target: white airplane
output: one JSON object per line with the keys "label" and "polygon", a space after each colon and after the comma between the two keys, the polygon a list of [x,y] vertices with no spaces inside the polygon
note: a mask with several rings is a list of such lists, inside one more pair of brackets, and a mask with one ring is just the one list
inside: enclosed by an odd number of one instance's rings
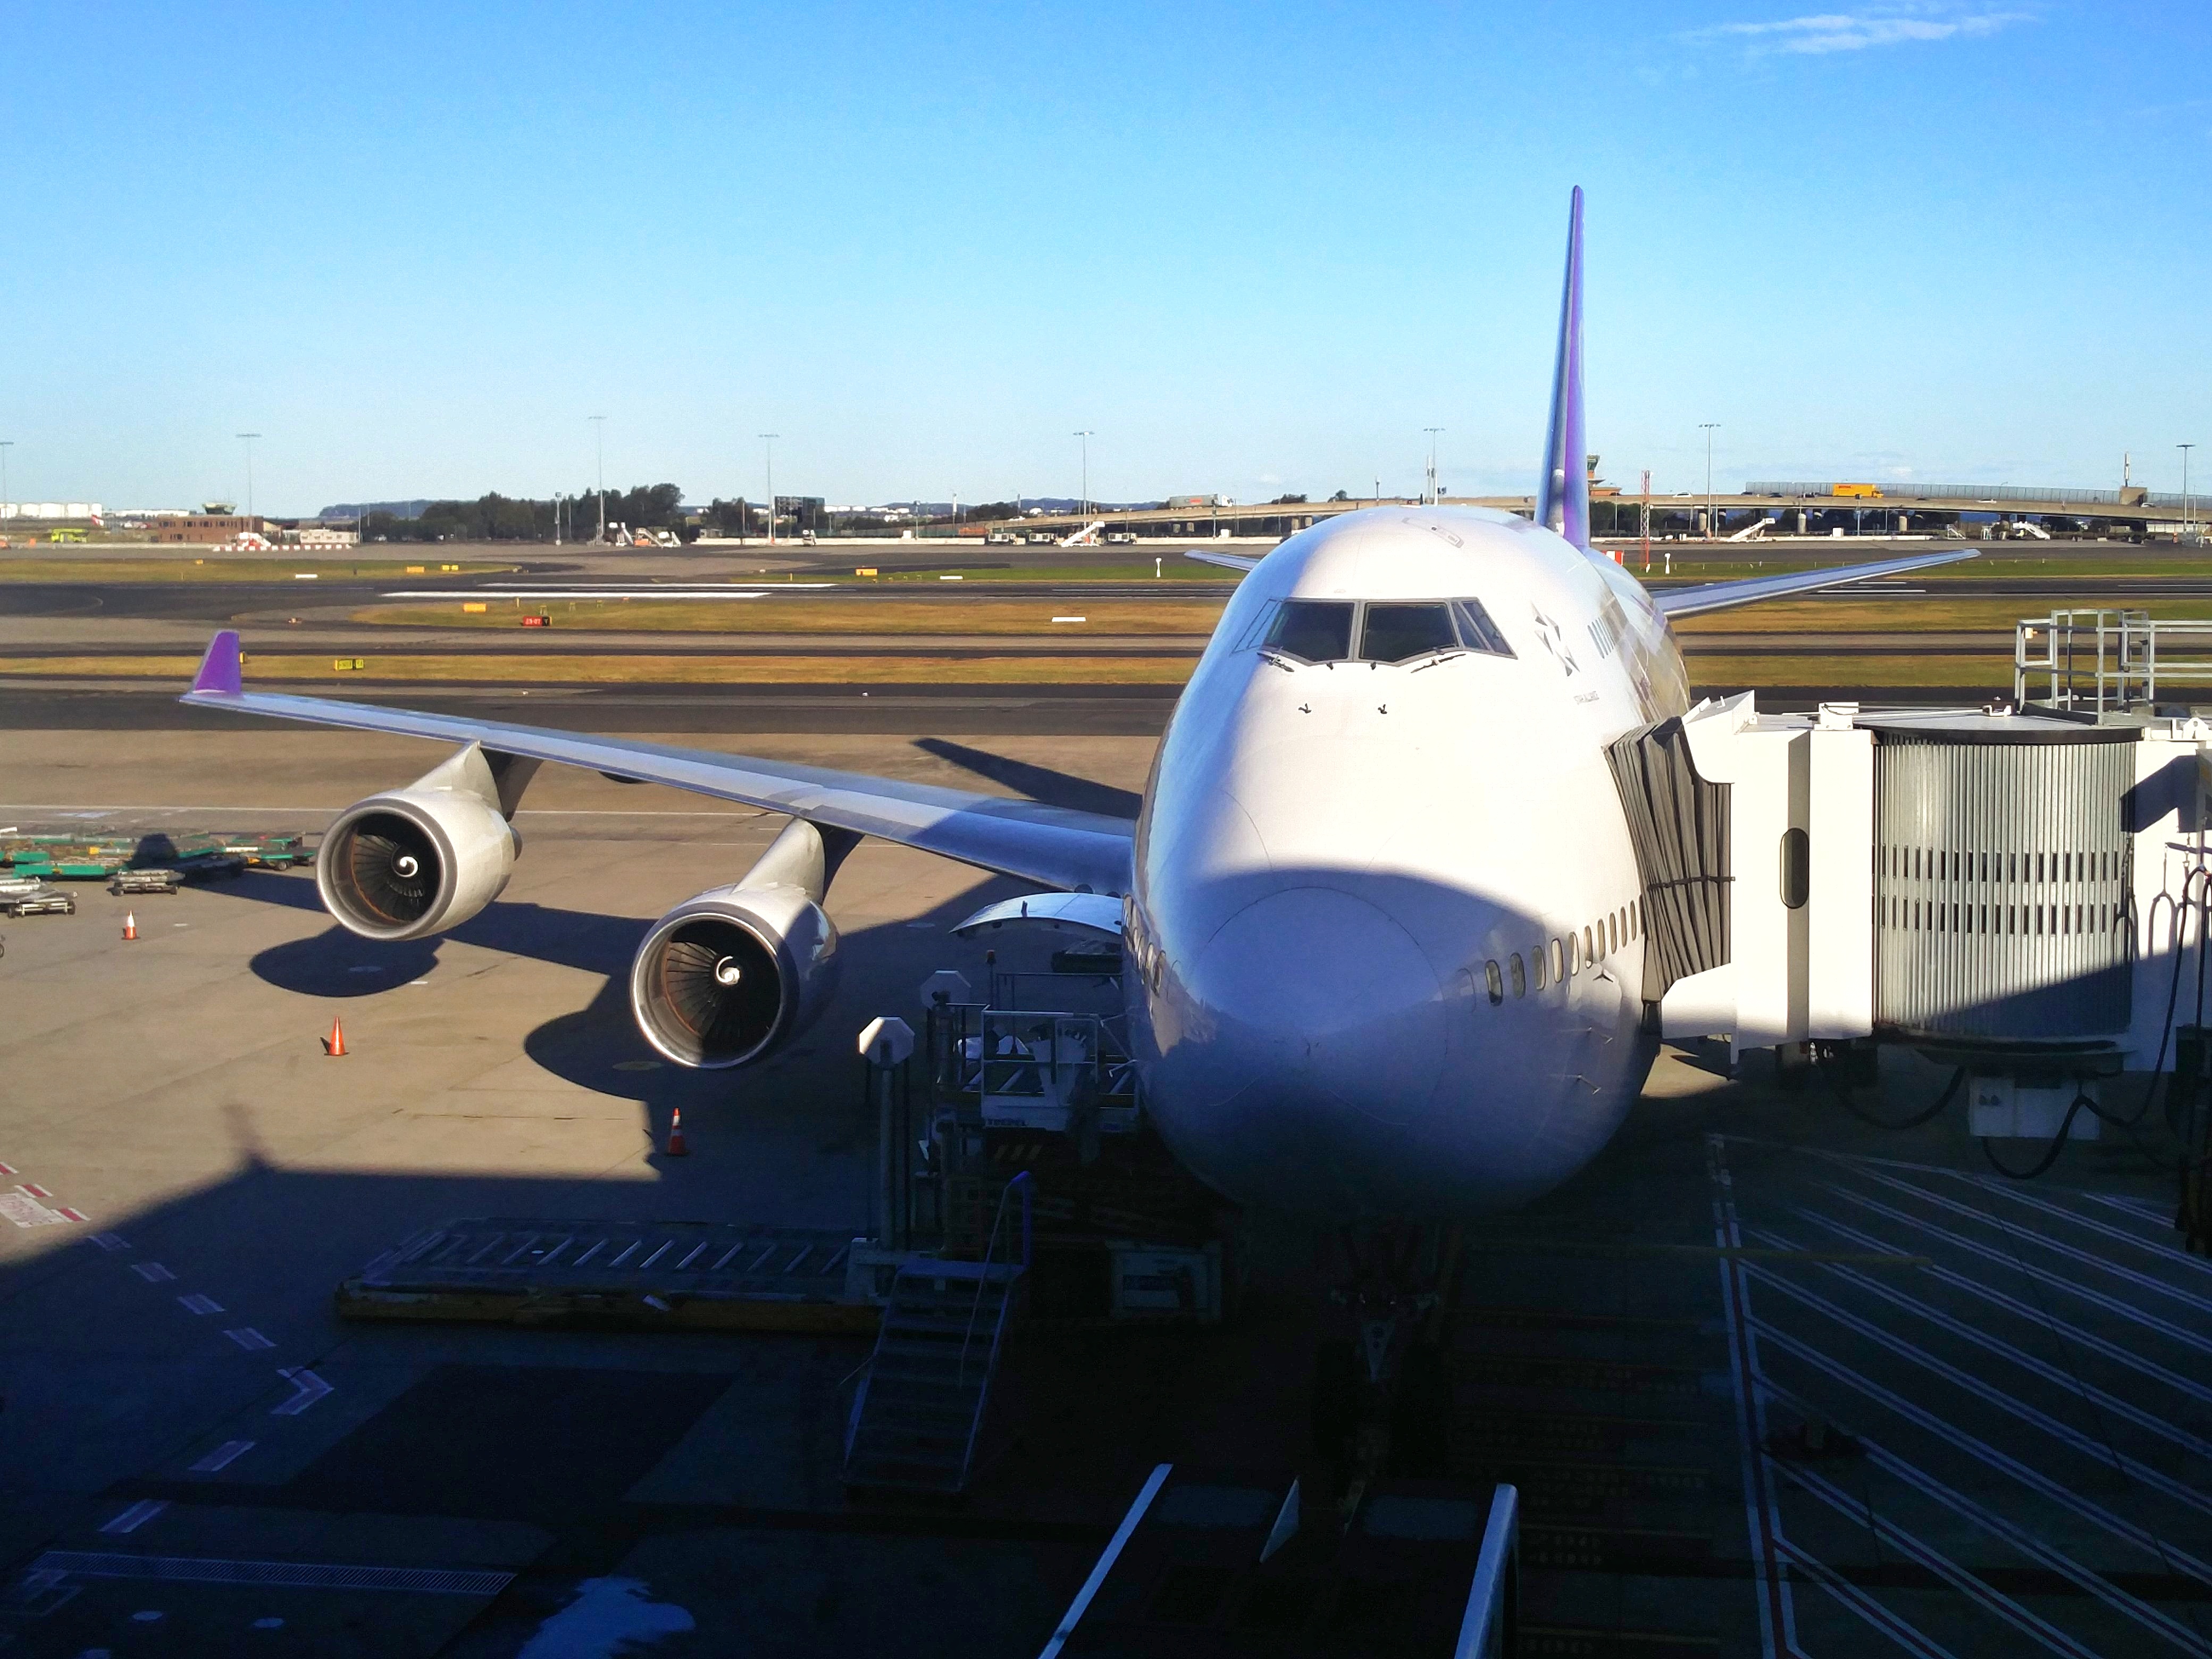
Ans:
{"label": "white airplane", "polygon": [[1645,896],[1606,746],[1690,707],[1670,618],[1973,556],[1960,551],[1652,592],[1589,545],[1581,362],[1582,192],[1574,192],[1547,450],[1535,521],[1474,507],[1381,506],[1326,520],[1257,559],[1193,553],[1246,572],[1168,726],[1135,823],[1041,805],[769,761],[465,718],[243,690],[237,634],[218,633],[185,701],[194,705],[457,743],[460,750],[412,786],[349,807],[325,834],[317,880],[332,916],[364,938],[410,939],[456,927],[499,896],[520,848],[510,819],[536,767],[552,760],[788,813],[793,820],[748,875],[678,905],[648,932],[630,975],[633,1012],[653,1047],[683,1066],[726,1068],[760,1060],[818,1015],[834,985],[837,933],[822,906],[841,861],[862,836],[878,836],[1036,884],[1027,908],[1119,935],[1142,1097],[1167,1144],[1197,1176],[1244,1203],[1346,1221],[1447,1218],[1527,1200],[1574,1173],[1607,1142],[1638,1094],[1656,1049],[1642,999]]}

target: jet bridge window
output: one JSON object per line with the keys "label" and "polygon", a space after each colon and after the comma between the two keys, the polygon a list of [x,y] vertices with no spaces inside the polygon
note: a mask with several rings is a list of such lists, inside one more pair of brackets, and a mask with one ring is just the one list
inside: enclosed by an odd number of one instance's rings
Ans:
{"label": "jet bridge window", "polygon": [[1310,663],[1326,663],[1349,659],[1354,605],[1348,602],[1292,599],[1282,602],[1265,644],[1289,655]]}
{"label": "jet bridge window", "polygon": [[1448,605],[1443,603],[1418,604],[1370,603],[1364,608],[1360,653],[1362,659],[1380,663],[1401,663],[1418,656],[1460,648]]}

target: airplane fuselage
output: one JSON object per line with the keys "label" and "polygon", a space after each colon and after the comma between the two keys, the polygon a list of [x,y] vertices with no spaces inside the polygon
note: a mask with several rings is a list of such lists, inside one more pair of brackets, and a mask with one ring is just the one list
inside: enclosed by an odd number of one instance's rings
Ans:
{"label": "airplane fuselage", "polygon": [[1522,519],[1486,510],[1436,507],[1358,511],[1300,533],[1272,553],[1240,584],[1164,737],[1137,833],[1133,890],[1125,906],[1131,1035],[1151,1113],[1178,1157],[1230,1195],[1344,1218],[1466,1212],[1524,1201],[1567,1177],[1606,1144],[1640,1089],[1656,1047],[1642,1032],[1641,883],[1605,746],[1623,733],[1688,707],[1683,664],[1663,621],[1627,573]]}

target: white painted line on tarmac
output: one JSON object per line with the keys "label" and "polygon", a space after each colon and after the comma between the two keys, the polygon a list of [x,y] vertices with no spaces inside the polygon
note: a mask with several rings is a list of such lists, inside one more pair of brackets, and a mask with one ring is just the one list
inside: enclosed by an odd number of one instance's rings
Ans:
{"label": "white painted line on tarmac", "polygon": [[1991,1588],[1979,1577],[1881,1514],[1805,1467],[1785,1464],[1785,1478],[1844,1516],[1850,1523],[1866,1526],[1878,1541],[1884,1542],[1951,1585],[1953,1589],[2052,1652],[2071,1659],[2100,1659],[2100,1656],[2012,1598]]}
{"label": "white painted line on tarmac", "polygon": [[2048,1287],[2083,1299],[2118,1316],[2154,1330],[2174,1341],[2208,1354],[2212,1354],[2212,1341],[2122,1299],[2098,1291],[2076,1280],[2063,1277],[1845,1188],[1830,1185],[1826,1189],[1843,1199],[1986,1260],[2003,1271],[2015,1272]]}
{"label": "white painted line on tarmac", "polygon": [[[2057,1335],[2063,1341],[2089,1350],[2207,1405],[2212,1405],[2212,1389],[2159,1364],[2124,1345],[2112,1341],[2021,1300],[1938,1264],[1922,1270],[1940,1282],[2012,1314],[2038,1328]],[[1792,1212],[1863,1247],[1881,1251],[1892,1248],[1887,1242],[1802,1206],[1791,1206]]]}
{"label": "white painted line on tarmac", "polygon": [[0,1214],[17,1226],[23,1228],[65,1224],[66,1218],[56,1211],[49,1209],[25,1194],[19,1192],[0,1194]]}
{"label": "white painted line on tarmac", "polygon": [[219,1473],[258,1443],[250,1440],[231,1440],[224,1443],[190,1466],[190,1472],[205,1474]]}
{"label": "white painted line on tarmac", "polygon": [[1844,1606],[1917,1659],[1956,1659],[1956,1655],[1906,1622],[1877,1600],[1861,1590],[1785,1537],[1776,1540],[1784,1559],[1826,1590]]}
{"label": "white painted line on tarmac", "polygon": [[403,1591],[488,1597],[497,1595],[515,1576],[505,1571],[362,1565],[293,1561],[272,1562],[215,1559],[155,1557],[143,1554],[48,1551],[30,1563],[31,1572],[53,1575],[52,1582],[79,1577],[131,1580],[235,1584],[285,1588]]}
{"label": "white painted line on tarmac", "polygon": [[170,1282],[174,1280],[175,1275],[160,1262],[142,1262],[132,1265],[131,1270],[148,1283]]}
{"label": "white painted line on tarmac", "polygon": [[303,1367],[283,1370],[279,1374],[287,1377],[299,1392],[292,1398],[273,1408],[270,1414],[293,1416],[300,1415],[322,1398],[334,1391],[333,1387],[319,1377],[311,1370]]}
{"label": "white painted line on tarmac", "polygon": [[13,1176],[21,1173],[16,1168],[3,1162],[0,1162],[0,1174]]}
{"label": "white painted line on tarmac", "polygon": [[[2110,1534],[2137,1546],[2156,1561],[2203,1584],[2212,1585],[2212,1565],[2179,1548],[2164,1536],[2090,1500],[2070,1486],[1972,1436],[1952,1422],[1857,1372],[1834,1358],[1765,1321],[1756,1322],[1762,1341],[1796,1358],[1820,1376],[1843,1383],[1935,1437],[1941,1444],[1978,1461]],[[1780,1397],[1799,1398],[1792,1390],[1771,1382],[1761,1370],[1760,1387]]]}
{"label": "white painted line on tarmac", "polygon": [[71,1222],[79,1223],[88,1223],[91,1218],[88,1215],[74,1206],[65,1206],[59,1207],[58,1212]]}
{"label": "white painted line on tarmac", "polygon": [[99,1528],[101,1533],[112,1534],[128,1534],[168,1507],[166,1501],[148,1499],[137,1502],[118,1514]]}
{"label": "white painted line on tarmac", "polygon": [[249,1351],[262,1351],[274,1348],[276,1345],[256,1329],[250,1328],[226,1329],[223,1334],[243,1349]]}
{"label": "white painted line on tarmac", "polygon": [[1857,1317],[1836,1304],[1763,1267],[1747,1265],[1744,1271],[1766,1285],[1902,1359],[1948,1382],[1972,1397],[2009,1415],[2097,1463],[2116,1470],[2182,1505],[2212,1516],[2212,1498],[2185,1480],[2170,1476],[2066,1424],[1995,1385],[1891,1333],[1875,1322]]}
{"label": "white painted line on tarmac", "polygon": [[222,1306],[204,1294],[195,1293],[177,1297],[179,1304],[194,1315],[202,1316],[224,1312]]}
{"label": "white painted line on tarmac", "polygon": [[[1998,1538],[2118,1611],[2201,1659],[2212,1655],[2212,1644],[2185,1625],[2112,1583],[2107,1577],[2054,1547],[2028,1528],[1961,1494],[1877,1443],[1861,1435],[1857,1441],[1867,1461],[1962,1518]],[[1763,1384],[1778,1398],[1810,1414],[1810,1405],[1763,1379]],[[1863,1522],[1868,1511],[1863,1498],[1855,1499],[1851,1519]]]}
{"label": "white painted line on tarmac", "polygon": [[41,1200],[52,1199],[55,1194],[38,1183],[26,1182],[20,1184],[19,1189]]}
{"label": "white painted line on tarmac", "polygon": [[[1826,1264],[1822,1270],[1872,1297],[1924,1320],[1952,1335],[2090,1403],[2101,1411],[2124,1420],[2203,1459],[2212,1460],[2212,1442],[2170,1420],[2166,1415],[2140,1407],[1978,1327],[1842,1265]],[[1746,1235],[1778,1249],[1795,1251],[1802,1248],[1784,1236],[1751,1227]]]}

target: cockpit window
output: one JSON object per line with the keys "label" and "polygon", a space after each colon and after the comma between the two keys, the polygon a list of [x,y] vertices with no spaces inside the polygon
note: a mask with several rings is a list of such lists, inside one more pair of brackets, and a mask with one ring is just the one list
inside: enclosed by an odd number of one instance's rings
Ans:
{"label": "cockpit window", "polygon": [[1340,661],[1348,659],[1354,606],[1349,602],[1291,599],[1282,603],[1265,643],[1287,654],[1310,663]]}
{"label": "cockpit window", "polygon": [[1417,656],[1459,647],[1448,605],[1441,602],[1423,604],[1370,603],[1364,608],[1360,653],[1363,659],[1382,663],[1400,663]]}
{"label": "cockpit window", "polygon": [[1462,641],[1468,649],[1508,657],[1515,654],[1480,602],[1472,598],[1454,601],[1453,608],[1458,624]]}

